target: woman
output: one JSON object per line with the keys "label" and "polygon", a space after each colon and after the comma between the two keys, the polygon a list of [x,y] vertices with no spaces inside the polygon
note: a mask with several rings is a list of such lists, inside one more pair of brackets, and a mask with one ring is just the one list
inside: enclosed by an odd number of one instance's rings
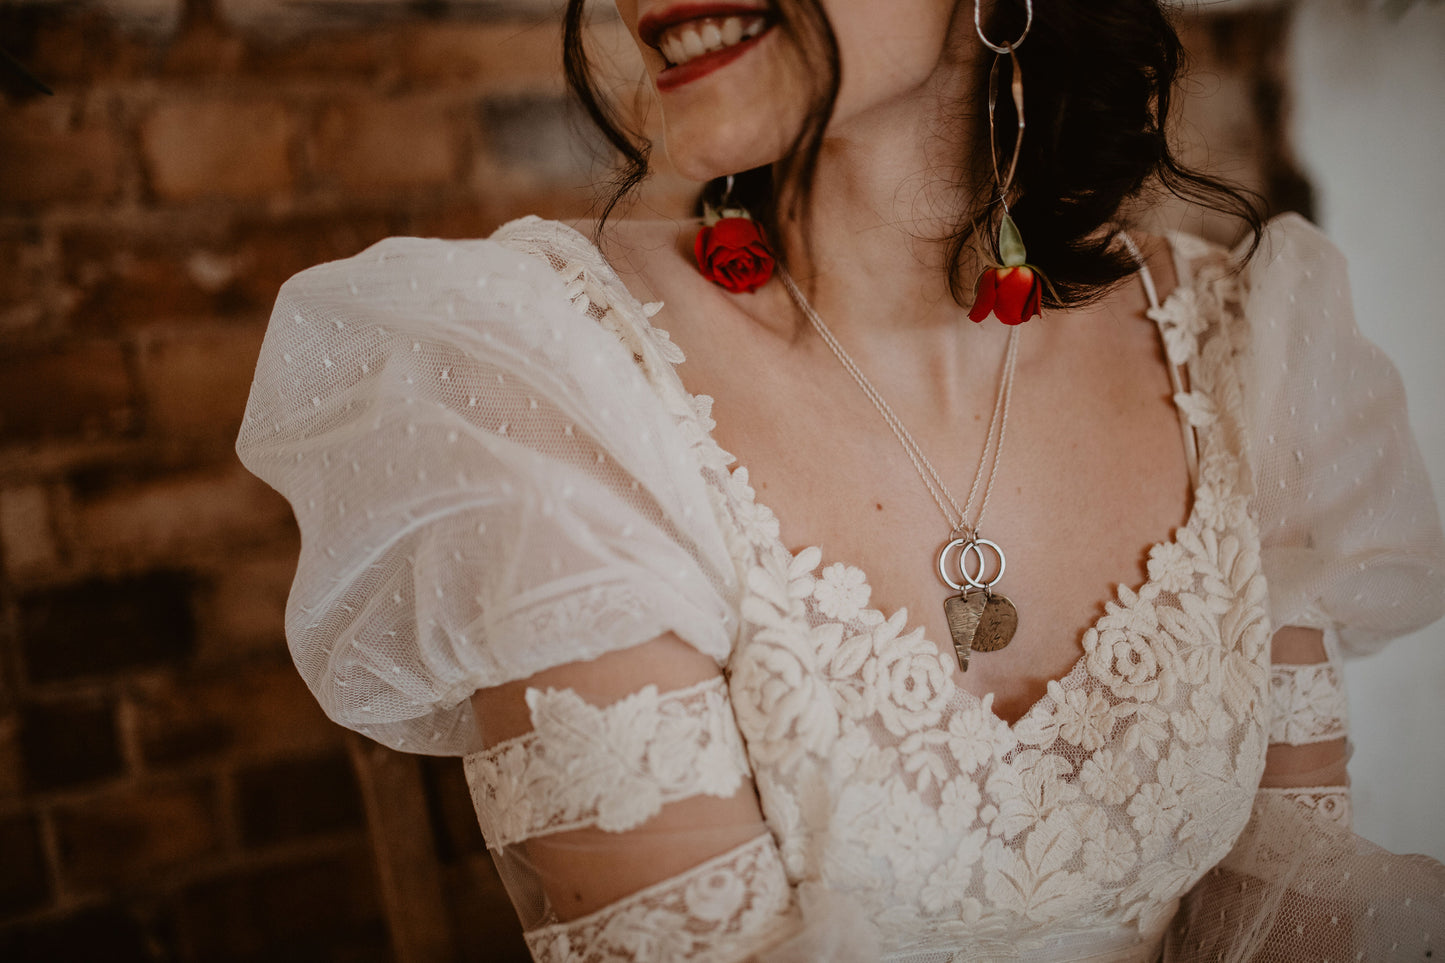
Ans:
{"label": "woman", "polygon": [[[481,242],[392,241],[289,281],[277,306],[239,445],[248,465],[291,498],[304,534],[287,631],[300,668],[332,717],[404,751],[464,754],[479,816],[538,959],[1037,960],[1274,959],[1426,952],[1444,890],[1438,864],[1392,858],[1349,835],[1338,659],[1439,616],[1443,541],[1392,368],[1354,331],[1338,253],[1298,218],[1271,223],[1249,259],[1182,237],[1167,243],[1123,228],[1151,184],[1253,215],[1228,188],[1176,165],[1163,139],[1178,45],[1155,2],[971,5],[944,0],[692,4],[620,0],[657,92],[672,164],[709,187],[707,225],[612,221],[594,243],[567,226],[526,219]],[[646,160],[587,82],[575,2],[568,7],[570,79],[638,174]]]}

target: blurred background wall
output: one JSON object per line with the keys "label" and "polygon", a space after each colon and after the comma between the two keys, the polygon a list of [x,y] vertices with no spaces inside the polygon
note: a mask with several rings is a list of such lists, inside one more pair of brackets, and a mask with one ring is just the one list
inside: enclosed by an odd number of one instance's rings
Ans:
{"label": "blurred background wall", "polygon": [[[43,97],[0,64],[0,820],[0,961],[505,960],[526,958],[472,816],[458,761],[404,757],[347,737],[323,718],[290,665],[280,627],[298,541],[285,503],[236,465],[231,449],[272,298],[285,277],[313,263],[350,254],[387,235],[482,236],[515,215],[585,216],[599,166],[562,93],[555,8],[545,0],[0,0],[0,46],[56,90]],[[1321,219],[1351,257],[1363,328],[1400,361],[1435,478],[1445,478],[1445,349],[1429,284],[1442,275],[1445,7],[1427,2],[1385,12],[1339,0],[1305,0],[1296,6],[1226,3],[1180,9],[1194,64],[1181,133],[1196,157],[1265,192],[1276,210],[1297,209]],[[1353,763],[1359,827],[1390,848],[1445,854],[1439,802],[1445,782],[1438,734],[1445,729],[1445,649],[1439,629],[1351,668],[1358,751]],[[663,174],[648,190],[644,206],[668,215],[687,208],[686,186]],[[1230,227],[1169,207],[1157,219],[1227,238]],[[598,42],[618,47],[618,27],[603,19]]]}

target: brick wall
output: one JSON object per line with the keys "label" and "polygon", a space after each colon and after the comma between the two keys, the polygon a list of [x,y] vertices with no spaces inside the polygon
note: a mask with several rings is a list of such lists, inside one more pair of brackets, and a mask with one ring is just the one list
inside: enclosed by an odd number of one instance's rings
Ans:
{"label": "brick wall", "polygon": [[[522,213],[579,217],[591,206],[591,166],[562,96],[551,4],[492,2],[181,0],[0,0],[0,44],[57,91],[41,97],[0,67],[0,702],[0,960],[506,960],[520,957],[514,920],[486,857],[455,760],[412,760],[351,740],[323,718],[289,663],[280,626],[298,541],[284,502],[240,468],[230,453],[272,297],[289,274],[393,234],[477,236]],[[1269,102],[1270,62],[1238,51],[1267,44],[1278,17],[1196,21],[1190,34],[1207,65],[1198,88],[1226,104],[1196,120],[1246,179],[1269,189],[1296,183],[1258,107]],[[687,198],[666,176],[651,191],[656,208],[679,211]]]}

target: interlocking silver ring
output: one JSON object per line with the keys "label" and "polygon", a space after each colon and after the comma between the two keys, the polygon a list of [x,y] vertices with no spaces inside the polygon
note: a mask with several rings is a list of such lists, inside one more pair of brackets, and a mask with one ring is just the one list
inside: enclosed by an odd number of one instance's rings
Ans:
{"label": "interlocking silver ring", "polygon": [[998,45],[989,40],[984,34],[981,22],[981,0],[974,0],[974,17],[977,34],[984,45],[997,54],[1007,54],[1019,47],[1026,37],[1031,27],[1033,18],[1033,11],[1032,0],[1025,0],[1026,12],[1026,21],[1023,30],[1017,39],[1010,44]]}
{"label": "interlocking silver ring", "polygon": [[[969,585],[981,589],[989,589],[1000,581],[1006,568],[1006,559],[1000,546],[988,539],[973,538],[964,546],[959,558],[960,572]],[[998,569],[993,578],[984,581],[983,577],[986,571],[981,546],[985,546],[991,549],[998,558]],[[969,575],[967,559],[971,552],[978,558],[979,566],[976,575]]]}
{"label": "interlocking silver ring", "polygon": [[[966,586],[986,590],[999,582],[1006,568],[1006,560],[1002,549],[992,540],[973,537],[959,537],[951,540],[941,549],[938,559],[938,571],[943,582],[955,591],[964,591]],[[982,547],[992,550],[998,560],[998,569],[991,579],[984,580],[986,570]],[[950,572],[949,559],[954,549],[961,549],[958,555],[957,568],[964,581],[960,582],[953,579]],[[971,552],[978,559],[978,570],[970,575],[967,559]]]}
{"label": "interlocking silver ring", "polygon": [[943,582],[951,588],[957,591],[964,591],[964,583],[958,582],[952,579],[949,573],[947,563],[950,552],[955,548],[965,546],[970,540],[966,538],[954,538],[941,549],[938,559],[938,571]]}

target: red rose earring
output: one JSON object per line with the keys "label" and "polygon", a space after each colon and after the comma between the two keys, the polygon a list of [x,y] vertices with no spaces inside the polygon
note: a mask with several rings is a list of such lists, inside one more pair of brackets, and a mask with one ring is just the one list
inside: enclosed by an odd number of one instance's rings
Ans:
{"label": "red rose earring", "polygon": [[1019,232],[1011,217],[1005,212],[1001,221],[998,245],[1003,264],[986,269],[980,274],[977,284],[975,302],[968,315],[971,321],[982,322],[991,312],[1005,325],[1017,325],[1041,314],[1040,305],[1045,278],[1039,269],[1026,263],[1026,252]]}
{"label": "red rose earring", "polygon": [[[973,322],[981,322],[991,313],[1005,325],[1016,325],[1040,315],[1043,288],[1048,285],[1047,279],[1037,267],[1027,263],[1026,251],[1019,231],[1011,216],[1008,203],[1008,192],[1017,168],[1025,127],[1024,102],[1021,68],[1016,53],[1031,27],[1033,14],[1032,0],[1026,0],[1026,21],[1022,33],[1013,43],[998,45],[988,40],[982,31],[980,3],[975,0],[975,26],[981,40],[996,56],[989,75],[988,112],[991,156],[1003,214],[1000,221],[997,247],[1002,263],[990,266],[981,273],[977,282],[975,302],[968,315]],[[1005,54],[1011,63],[1011,92],[1017,118],[1017,129],[1011,158],[1005,175],[999,169],[995,127],[999,64]]]}
{"label": "red rose earring", "polygon": [[751,293],[767,282],[773,274],[776,261],[761,227],[746,209],[729,206],[733,184],[733,176],[728,174],[725,192],[717,209],[710,204],[704,205],[704,226],[696,233],[694,253],[700,270],[704,277],[733,293]]}

